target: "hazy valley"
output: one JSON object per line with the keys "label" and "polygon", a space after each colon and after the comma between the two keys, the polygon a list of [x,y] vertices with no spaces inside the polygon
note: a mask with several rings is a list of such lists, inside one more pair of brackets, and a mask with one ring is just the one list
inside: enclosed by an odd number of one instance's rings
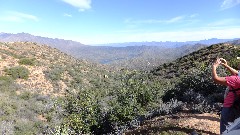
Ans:
{"label": "hazy valley", "polygon": [[125,43],[105,44],[101,44],[97,46],[93,46],[81,44],[81,43],[69,40],[47,38],[47,37],[34,36],[30,34],[26,33],[11,34],[7,33],[0,33],[0,41],[5,42],[35,42],[40,44],[44,44],[51,47],[56,48],[63,52],[73,56],[80,59],[84,59],[92,62],[109,65],[109,66],[114,67],[132,69],[139,69],[141,70],[150,69],[164,63],[169,62],[197,50],[212,44],[225,42],[229,41],[233,41],[235,39],[213,39],[197,41],[181,42],[139,42]]}

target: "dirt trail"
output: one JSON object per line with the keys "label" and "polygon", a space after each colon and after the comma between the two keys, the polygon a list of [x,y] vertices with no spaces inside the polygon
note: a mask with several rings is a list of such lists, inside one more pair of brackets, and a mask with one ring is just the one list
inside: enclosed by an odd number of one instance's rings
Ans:
{"label": "dirt trail", "polygon": [[201,114],[196,114],[180,113],[180,114],[169,116],[170,115],[157,117],[151,120],[145,121],[142,126],[137,129],[132,130],[128,131],[125,133],[126,135],[135,134],[162,134],[167,132],[169,135],[172,134],[176,134],[178,133],[183,134],[187,134],[185,135],[191,134],[195,132],[202,135],[218,135],[220,132],[219,127],[220,129],[220,119],[218,115],[216,114],[207,113]]}

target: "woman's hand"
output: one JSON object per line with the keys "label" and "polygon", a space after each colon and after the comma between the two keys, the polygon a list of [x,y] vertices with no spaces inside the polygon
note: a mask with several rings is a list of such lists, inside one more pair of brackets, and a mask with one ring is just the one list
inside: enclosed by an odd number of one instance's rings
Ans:
{"label": "woman's hand", "polygon": [[214,62],[212,66],[214,67],[218,67],[222,62],[221,62],[220,58],[217,58]]}
{"label": "woman's hand", "polygon": [[225,85],[227,85],[226,80],[226,78],[224,77],[219,77],[216,71],[217,67],[222,63],[220,59],[218,58],[217,58],[212,65],[212,77],[214,82],[218,84]]}
{"label": "woman's hand", "polygon": [[227,65],[227,61],[223,58],[219,58],[221,62],[222,65],[226,66]]}

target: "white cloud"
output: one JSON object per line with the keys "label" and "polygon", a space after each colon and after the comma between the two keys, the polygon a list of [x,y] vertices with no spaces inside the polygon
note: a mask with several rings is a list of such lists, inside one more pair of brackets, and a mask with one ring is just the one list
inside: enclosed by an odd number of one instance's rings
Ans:
{"label": "white cloud", "polygon": [[222,4],[221,5],[221,9],[223,10],[234,7],[235,6],[239,4],[240,4],[240,0],[224,0]]}
{"label": "white cloud", "polygon": [[14,22],[24,22],[28,20],[35,21],[37,21],[35,22],[39,21],[38,17],[37,17],[33,15],[28,14],[14,11],[11,11],[9,12],[4,16],[0,18],[0,20]]}
{"label": "white cloud", "polygon": [[185,17],[183,16],[178,16],[176,17],[169,19],[171,20],[166,20],[167,23],[174,23],[182,21]]}
{"label": "white cloud", "polygon": [[68,17],[72,17],[72,15],[70,14],[64,13],[63,16]]}
{"label": "white cloud", "polygon": [[195,13],[197,14],[193,14],[189,16],[190,18],[194,18],[198,16],[200,14]]}
{"label": "white cloud", "polygon": [[91,0],[61,0],[64,2],[71,5],[72,6],[76,7],[80,10],[78,11],[84,11],[91,8]]}
{"label": "white cloud", "polygon": [[178,23],[187,21],[190,22],[188,21],[193,21],[195,20],[191,20],[199,14],[194,14],[189,16],[181,15],[183,16],[178,16],[168,19],[163,20],[163,19],[161,20],[160,18],[159,20],[155,19],[139,20],[135,20],[129,19],[124,20],[124,23],[129,24],[156,24],[158,23],[165,24]]}

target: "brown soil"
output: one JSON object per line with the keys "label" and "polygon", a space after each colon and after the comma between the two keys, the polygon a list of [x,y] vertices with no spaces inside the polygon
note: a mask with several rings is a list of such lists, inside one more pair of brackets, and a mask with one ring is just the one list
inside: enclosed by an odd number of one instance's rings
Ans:
{"label": "brown soil", "polygon": [[154,118],[155,119],[145,121],[139,128],[132,130],[130,130],[125,133],[126,135],[137,134],[162,134],[167,132],[169,135],[172,134],[178,134],[176,133],[185,134],[187,135],[195,132],[202,135],[218,135],[220,132],[220,119],[218,115],[216,114],[206,113],[202,114],[198,114],[180,113],[181,114],[174,115],[168,116],[170,115],[164,116],[162,116]]}
{"label": "brown soil", "polygon": [[47,119],[42,115],[38,115],[38,117],[37,118],[42,121],[47,122]]}

